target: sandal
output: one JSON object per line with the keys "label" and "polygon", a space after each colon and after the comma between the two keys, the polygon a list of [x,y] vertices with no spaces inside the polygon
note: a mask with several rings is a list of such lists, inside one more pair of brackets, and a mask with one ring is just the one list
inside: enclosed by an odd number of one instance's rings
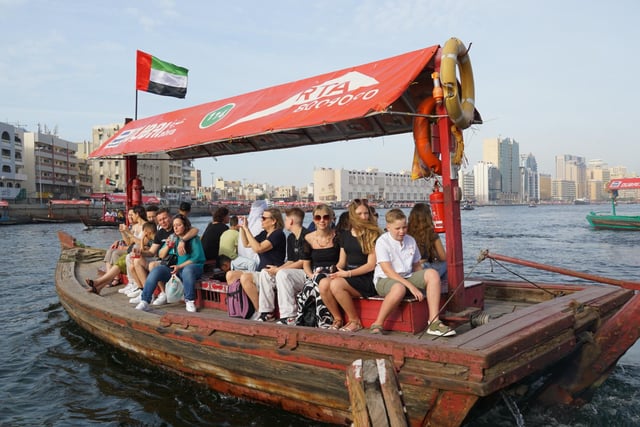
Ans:
{"label": "sandal", "polygon": [[339,329],[340,331],[345,332],[355,332],[359,331],[363,328],[360,322],[358,321],[349,321],[346,325]]}
{"label": "sandal", "polygon": [[343,324],[343,320],[341,319],[336,319],[328,329],[333,330],[339,330],[342,328]]}
{"label": "sandal", "polygon": [[99,295],[99,291],[97,289],[94,284],[94,281],[90,279],[85,279],[86,284],[88,285],[90,289],[89,288],[88,292],[94,293]]}
{"label": "sandal", "polygon": [[119,276],[117,276],[106,286],[109,287],[113,287],[117,286],[121,284],[121,281]]}
{"label": "sandal", "polygon": [[373,324],[372,324],[370,328],[370,333],[373,334],[384,334],[384,330],[382,326],[381,325]]}

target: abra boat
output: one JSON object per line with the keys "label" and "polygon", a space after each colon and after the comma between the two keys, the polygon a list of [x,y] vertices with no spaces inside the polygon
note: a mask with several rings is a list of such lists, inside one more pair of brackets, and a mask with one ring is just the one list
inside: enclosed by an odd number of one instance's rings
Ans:
{"label": "abra boat", "polygon": [[[31,221],[35,223],[58,223],[77,222],[81,220],[80,210],[84,211],[86,216],[91,203],[89,200],[50,200],[48,203],[48,211],[47,216],[31,216]],[[56,211],[53,207],[59,208]]]}
{"label": "abra boat", "polygon": [[640,178],[618,178],[612,180],[607,184],[607,188],[611,194],[611,199],[612,213],[610,214],[591,212],[585,217],[591,226],[597,229],[626,230],[640,231],[640,215],[616,215],[616,200],[621,190],[635,190],[640,189]]}
{"label": "abra boat", "polygon": [[[434,338],[424,334],[429,316],[425,302],[405,301],[385,324],[388,334],[349,333],[228,318],[224,284],[203,280],[198,287],[198,313],[187,313],[179,303],[143,312],[134,310],[114,288],[105,288],[103,297],[85,291],[84,279],[94,274],[103,254],[101,250],[79,247],[71,237],[62,235],[63,248],[56,272],[56,287],[62,306],[79,325],[97,337],[135,356],[226,393],[271,405],[318,420],[343,425],[362,425],[400,414],[391,425],[460,426],[476,406],[500,393],[527,390],[527,395],[555,404],[577,404],[608,376],[618,360],[639,338],[640,283],[596,277],[486,252],[482,256],[568,274],[607,284],[537,284],[464,277],[459,193],[456,157],[450,155],[463,147],[461,130],[482,121],[474,107],[473,77],[465,45],[453,38],[442,47],[434,46],[371,63],[247,94],[131,122],[91,154],[91,158],[125,155],[129,183],[137,174],[135,155],[162,151],[177,159],[228,155],[411,132],[415,133],[416,173],[438,181],[444,193],[444,217],[449,283],[444,296],[441,316],[458,331],[456,337]],[[373,359],[390,365],[398,388],[370,402],[358,389],[358,366],[370,366]],[[377,314],[381,299],[355,300],[364,326],[369,326]],[[459,94],[457,67],[461,77]]]}
{"label": "abra boat", "polygon": [[102,218],[91,218],[83,215],[80,219],[86,228],[119,228],[120,222],[113,220],[109,221]]}

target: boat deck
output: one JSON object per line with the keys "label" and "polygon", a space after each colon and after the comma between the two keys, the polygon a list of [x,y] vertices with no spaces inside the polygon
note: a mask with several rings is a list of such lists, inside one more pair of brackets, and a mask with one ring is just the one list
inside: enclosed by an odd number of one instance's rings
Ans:
{"label": "boat deck", "polygon": [[[101,339],[138,357],[208,385],[218,391],[274,405],[311,418],[342,424],[350,424],[349,394],[345,387],[345,373],[355,360],[387,358],[397,371],[409,419],[417,422],[435,408],[455,414],[436,402],[450,398],[469,409],[479,399],[518,382],[571,356],[589,339],[589,335],[619,310],[633,295],[631,291],[612,286],[582,286],[544,285],[545,291],[525,283],[484,281],[484,323],[481,318],[475,328],[458,313],[446,313],[443,317],[456,326],[457,336],[445,338],[419,333],[391,331],[383,335],[370,334],[367,330],[351,333],[230,318],[222,309],[203,308],[196,313],[187,313],[182,302],[153,308],[150,312],[136,311],[126,296],[117,292],[119,287],[105,288],[100,296],[88,292],[83,279],[94,277],[102,262],[101,252],[93,249],[74,248],[63,250],[56,272],[56,286],[61,303],[72,318],[82,327]],[[459,425],[467,412],[461,411],[458,420],[447,420],[447,425]],[[438,419],[438,413],[430,413],[431,420]]]}

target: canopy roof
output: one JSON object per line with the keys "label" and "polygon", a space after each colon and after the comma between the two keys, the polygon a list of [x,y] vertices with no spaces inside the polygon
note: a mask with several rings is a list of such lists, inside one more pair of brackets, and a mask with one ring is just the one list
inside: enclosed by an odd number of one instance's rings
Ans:
{"label": "canopy roof", "polygon": [[607,188],[610,190],[617,190],[636,189],[640,189],[640,177],[633,178],[620,178],[612,179],[608,184]]}
{"label": "canopy roof", "polygon": [[412,115],[420,102],[431,95],[433,83],[430,73],[436,69],[435,56],[440,46],[433,46],[390,58],[225,99],[133,121],[91,153],[91,158],[164,152],[177,159],[188,159],[285,148],[344,140],[412,132]]}

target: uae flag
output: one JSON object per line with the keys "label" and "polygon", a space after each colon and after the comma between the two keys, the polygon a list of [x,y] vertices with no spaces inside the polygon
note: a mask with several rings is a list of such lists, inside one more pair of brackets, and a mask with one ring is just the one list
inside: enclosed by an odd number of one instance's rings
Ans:
{"label": "uae flag", "polygon": [[160,95],[181,98],[185,98],[187,89],[187,79],[188,69],[161,60],[147,53],[137,50],[137,70],[136,89],[153,93]]}

